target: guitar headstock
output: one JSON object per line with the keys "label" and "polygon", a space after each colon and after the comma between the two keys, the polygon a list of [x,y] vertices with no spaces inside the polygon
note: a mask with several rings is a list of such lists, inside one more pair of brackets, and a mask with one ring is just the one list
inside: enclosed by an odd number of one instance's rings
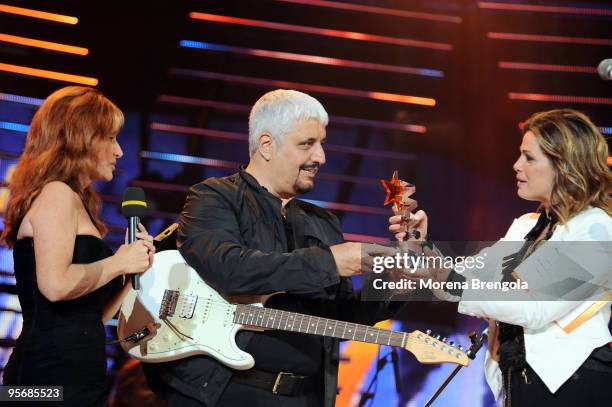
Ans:
{"label": "guitar headstock", "polygon": [[426,333],[416,330],[409,334],[405,349],[414,354],[418,361],[425,364],[444,363],[452,363],[467,367],[469,363],[469,356],[463,351],[461,346],[455,347],[452,342],[447,342],[445,337],[441,341],[439,335],[435,338],[428,329]]}

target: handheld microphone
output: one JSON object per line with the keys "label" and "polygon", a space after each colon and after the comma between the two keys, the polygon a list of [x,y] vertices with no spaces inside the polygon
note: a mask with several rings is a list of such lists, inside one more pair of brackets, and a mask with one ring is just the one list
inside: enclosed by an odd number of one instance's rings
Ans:
{"label": "handheld microphone", "polygon": [[[138,230],[138,225],[140,222],[140,218],[144,217],[147,206],[143,189],[138,187],[128,187],[124,192],[122,205],[122,213],[128,220],[128,243],[133,243],[136,239],[136,234]],[[137,274],[132,274],[131,281],[132,279],[132,287],[136,290],[140,290],[139,275]]]}
{"label": "handheld microphone", "polygon": [[612,58],[608,58],[610,59],[605,59],[600,62],[598,66],[598,73],[601,79],[608,80],[612,80]]}

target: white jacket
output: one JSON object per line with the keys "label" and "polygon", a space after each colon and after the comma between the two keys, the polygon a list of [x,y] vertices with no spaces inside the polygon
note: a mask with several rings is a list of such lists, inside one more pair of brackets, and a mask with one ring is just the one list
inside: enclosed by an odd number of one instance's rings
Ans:
{"label": "white jacket", "polygon": [[[592,301],[463,301],[459,305],[459,313],[523,326],[526,356],[526,360],[553,394],[568,379],[574,374],[594,349],[612,341],[612,337],[608,328],[610,317],[610,302],[597,313],[573,331],[567,333],[561,328],[573,320],[594,302]],[[567,225],[559,225],[549,241],[612,241],[612,218],[599,208],[588,208],[568,221]],[[534,227],[539,214],[527,214],[515,220],[502,240],[507,241],[521,241],[528,232]],[[487,381],[496,399],[500,396],[503,386],[502,375],[498,365],[487,350],[485,362],[485,372]],[[602,273],[609,278],[612,273],[612,261],[598,262],[596,272]],[[501,264],[497,264],[494,272],[499,273],[498,282],[502,278]],[[581,260],[573,258],[577,263]]]}

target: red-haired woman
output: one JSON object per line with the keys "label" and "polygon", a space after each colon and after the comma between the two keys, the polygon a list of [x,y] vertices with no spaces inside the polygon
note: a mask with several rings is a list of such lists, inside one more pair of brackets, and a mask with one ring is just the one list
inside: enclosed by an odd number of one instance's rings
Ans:
{"label": "red-haired woman", "polygon": [[128,245],[122,245],[114,255],[101,238],[107,230],[98,215],[100,200],[91,184],[97,180],[111,181],[117,160],[123,153],[117,141],[117,134],[123,123],[123,113],[96,89],[72,86],[58,90],[48,97],[34,116],[28,134],[24,151],[16,167],[9,187],[11,192],[2,237],[6,244],[13,248],[14,264],[18,295],[23,315],[23,329],[4,371],[4,385],[52,385],[63,386],[65,405],[105,405],[107,396],[104,322],[115,314],[130,284],[122,283],[122,275],[145,272],[151,263],[154,251],[151,238],[142,227],[138,236],[142,239]]}

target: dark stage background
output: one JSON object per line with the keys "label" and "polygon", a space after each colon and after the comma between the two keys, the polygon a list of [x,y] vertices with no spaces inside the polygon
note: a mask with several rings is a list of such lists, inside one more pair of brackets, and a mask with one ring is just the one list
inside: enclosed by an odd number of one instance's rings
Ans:
{"label": "dark stage background", "polygon": [[[126,223],[117,209],[126,186],[139,186],[145,189],[150,209],[144,221],[153,235],[177,220],[187,187],[207,177],[229,175],[248,158],[246,141],[248,108],[265,92],[275,88],[295,88],[319,98],[331,116],[328,132],[327,161],[313,191],[304,197],[338,214],[349,241],[386,241],[389,209],[383,207],[384,193],[378,181],[398,169],[402,178],[417,184],[416,200],[429,213],[431,234],[438,240],[497,240],[517,216],[535,209],[535,205],[517,198],[513,168],[520,142],[519,123],[535,112],[566,106],[586,112],[607,137],[612,133],[612,81],[605,82],[597,76],[597,63],[612,56],[612,1],[529,1],[293,0],[119,2],[115,1],[0,1],[0,177],[0,209],[8,198],[4,183],[21,152],[31,117],[47,95],[67,84],[82,83],[98,87],[126,113],[126,124],[119,137],[125,154],[114,182],[98,186],[104,200],[104,219],[111,228],[106,240],[116,247],[122,240]],[[400,357],[403,391],[397,395],[389,364],[382,370],[372,405],[422,405],[451,367],[425,367],[403,352]],[[405,330],[430,328],[465,343],[468,330],[483,328],[480,320],[456,316],[452,305],[411,304],[394,327]],[[376,347],[345,343],[338,405],[355,405],[376,370]],[[0,368],[4,365],[21,325],[10,251],[1,248],[0,257]],[[460,406],[489,406],[493,402],[482,375],[482,362],[478,360],[458,376],[437,405]],[[119,349],[109,346],[109,370],[115,378],[120,369],[137,369]],[[60,14],[74,19],[34,15],[24,9]],[[115,405],[122,405],[120,389]]]}

